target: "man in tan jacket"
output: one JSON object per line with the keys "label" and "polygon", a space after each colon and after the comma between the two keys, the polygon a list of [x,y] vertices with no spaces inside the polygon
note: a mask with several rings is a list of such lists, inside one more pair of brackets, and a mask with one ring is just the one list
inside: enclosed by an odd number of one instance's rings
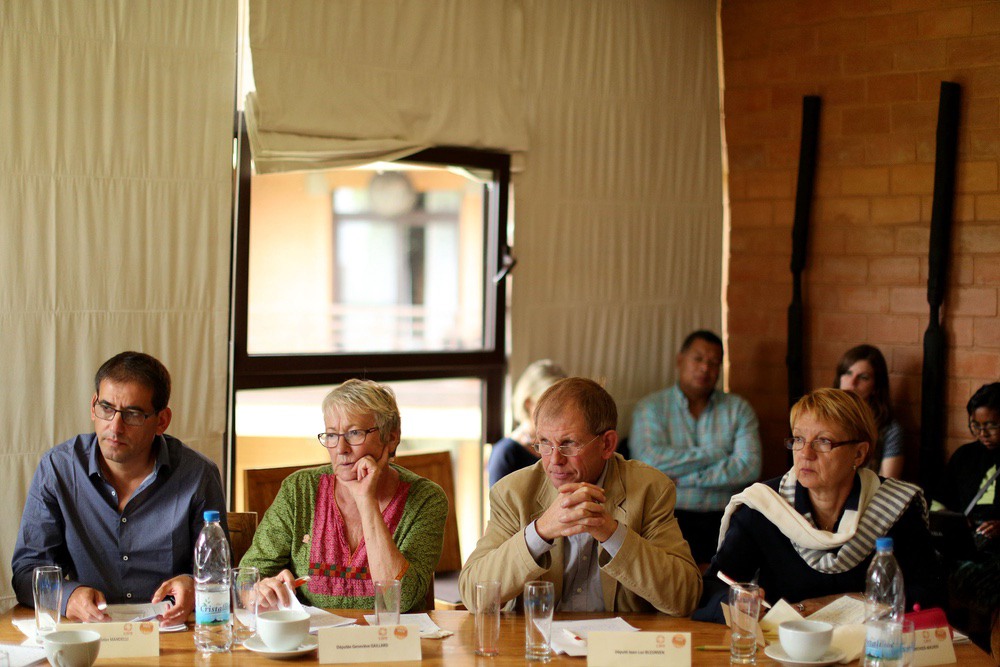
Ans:
{"label": "man in tan jacket", "polygon": [[541,396],[535,409],[536,447],[542,460],[502,479],[491,489],[491,517],[486,531],[460,574],[460,590],[467,608],[474,609],[472,591],[477,581],[500,580],[502,603],[519,597],[527,581],[539,579],[554,582],[558,610],[597,612],[657,611],[676,616],[690,616],[702,592],[702,578],[674,517],[675,486],[663,473],[641,462],[626,460],[615,453],[617,410],[613,399],[598,383],[582,378],[568,378],[556,383]]}

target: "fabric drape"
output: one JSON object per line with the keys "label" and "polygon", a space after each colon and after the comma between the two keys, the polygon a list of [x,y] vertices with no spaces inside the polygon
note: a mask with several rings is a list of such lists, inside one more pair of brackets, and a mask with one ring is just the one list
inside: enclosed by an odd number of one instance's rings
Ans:
{"label": "fabric drape", "polygon": [[519,261],[513,274],[511,371],[514,378],[533,359],[553,357],[570,372],[603,379],[620,404],[620,427],[626,431],[632,406],[643,395],[672,382],[675,349],[686,333],[698,328],[720,329],[722,318],[723,199],[716,2],[501,0],[251,0],[250,37],[257,91],[247,98],[247,119],[257,173],[341,166],[401,157],[431,145],[458,145],[515,151],[514,251]]}
{"label": "fabric drape", "polygon": [[533,359],[553,358],[568,372],[602,380],[619,405],[619,430],[627,432],[635,403],[643,396],[673,383],[675,354],[685,334],[702,327],[722,332],[723,212],[719,75],[715,1],[649,2],[527,2],[525,12],[525,105],[531,141],[524,172],[514,177],[516,219],[513,248],[519,263],[514,271],[511,304],[511,375],[514,379]]}
{"label": "fabric drape", "polygon": [[94,374],[103,361],[126,348],[149,352],[163,361],[173,375],[171,434],[221,463],[226,411],[232,167],[232,132],[236,18],[236,0],[68,0],[0,2],[0,226],[0,341],[0,362],[6,387],[0,405],[4,436],[0,449],[0,504],[8,510],[0,515],[0,609],[12,604],[10,560],[26,492],[42,452],[57,443],[93,429],[88,415]]}
{"label": "fabric drape", "polygon": [[256,91],[249,94],[246,103],[248,132],[257,173],[326,168],[395,159],[437,144],[522,152],[527,146],[521,79],[522,1],[510,0],[251,0],[249,31]]}

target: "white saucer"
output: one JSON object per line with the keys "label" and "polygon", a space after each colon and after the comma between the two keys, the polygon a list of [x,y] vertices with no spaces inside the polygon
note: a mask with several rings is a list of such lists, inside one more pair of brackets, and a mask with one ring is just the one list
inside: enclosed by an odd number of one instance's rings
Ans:
{"label": "white saucer", "polygon": [[766,656],[787,666],[792,667],[819,667],[836,663],[843,658],[843,653],[831,647],[819,660],[811,661],[801,661],[789,657],[780,644],[775,643],[765,647],[764,652]]}
{"label": "white saucer", "polygon": [[259,636],[255,635],[244,642],[243,646],[253,652],[259,653],[269,658],[276,659],[289,658],[299,656],[314,651],[318,648],[318,638],[309,634],[298,647],[289,651],[280,651],[269,648]]}

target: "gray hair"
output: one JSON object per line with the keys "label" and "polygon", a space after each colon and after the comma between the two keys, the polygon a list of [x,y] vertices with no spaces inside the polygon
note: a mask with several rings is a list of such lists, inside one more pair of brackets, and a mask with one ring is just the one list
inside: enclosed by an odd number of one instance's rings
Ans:
{"label": "gray hair", "polygon": [[322,408],[324,417],[337,411],[355,416],[372,415],[382,441],[387,443],[391,441],[393,434],[401,430],[401,417],[394,393],[389,387],[370,380],[349,379],[329,392],[323,401]]}

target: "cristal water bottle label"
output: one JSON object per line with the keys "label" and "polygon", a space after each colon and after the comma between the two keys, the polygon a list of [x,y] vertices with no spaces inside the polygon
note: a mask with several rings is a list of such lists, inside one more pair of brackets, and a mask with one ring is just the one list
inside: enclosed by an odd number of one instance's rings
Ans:
{"label": "cristal water bottle label", "polygon": [[899,624],[886,621],[868,622],[866,629],[865,657],[878,660],[899,660],[902,656],[902,650]]}
{"label": "cristal water bottle label", "polygon": [[196,595],[196,623],[200,625],[224,625],[229,623],[230,615],[230,593],[228,589],[218,591],[198,591]]}

